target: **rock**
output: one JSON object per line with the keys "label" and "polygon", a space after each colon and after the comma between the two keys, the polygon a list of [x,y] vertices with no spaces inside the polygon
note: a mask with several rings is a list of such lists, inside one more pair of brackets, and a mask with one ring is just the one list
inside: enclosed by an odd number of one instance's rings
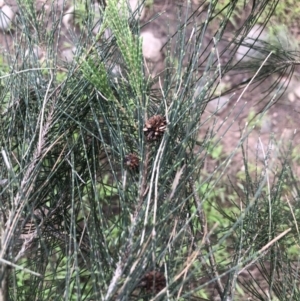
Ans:
{"label": "rock", "polygon": [[129,3],[132,13],[135,13],[135,19],[143,19],[143,18],[145,14],[145,8],[144,1],[133,0],[129,0]]}
{"label": "rock", "polygon": [[299,99],[300,97],[300,87],[298,87],[294,89],[294,92]]}
{"label": "rock", "polygon": [[10,6],[6,5],[4,5],[0,10],[0,29],[4,31],[8,30],[14,18],[15,14],[13,10],[12,10]]}
{"label": "rock", "polygon": [[236,55],[237,60],[249,61],[250,59],[264,58],[268,55],[264,54],[259,51],[252,48],[252,47],[256,48],[259,47],[266,48],[262,42],[266,42],[275,47],[279,47],[289,51],[293,50],[294,51],[298,49],[298,42],[291,36],[290,31],[287,27],[283,24],[272,26],[272,30],[267,30],[256,24],[253,27],[245,38],[242,43],[243,45],[239,46]]}
{"label": "rock", "polygon": [[[125,17],[128,18],[130,17],[130,10],[132,14],[134,14],[135,19],[143,19],[144,15],[145,15],[144,2],[145,1],[133,0],[125,1],[127,0],[122,0],[118,2],[119,12],[120,16],[122,14],[120,13],[125,13]],[[123,12],[123,7],[126,10],[124,11]]]}
{"label": "rock", "polygon": [[293,92],[289,92],[288,94],[288,98],[290,102],[294,102],[296,98],[295,93]]}
{"label": "rock", "polygon": [[70,49],[66,49],[62,51],[62,59],[68,62],[72,62],[72,61],[74,57],[74,55],[76,51],[76,47],[71,48],[73,49],[68,48]]}
{"label": "rock", "polygon": [[214,113],[218,113],[218,114],[222,112],[227,106],[229,102],[229,98],[226,96],[223,96],[216,98],[208,102],[207,108],[210,112]]}
{"label": "rock", "polygon": [[72,6],[64,13],[63,19],[62,17],[62,22],[67,29],[69,29],[71,26],[72,22],[74,18],[75,12],[75,8],[76,7]]}
{"label": "rock", "polygon": [[142,48],[143,54],[145,58],[150,60],[153,62],[158,62],[162,57],[161,49],[163,45],[162,46],[162,42],[160,39],[156,38],[152,32],[147,31],[141,33],[141,36],[143,40]]}
{"label": "rock", "polygon": [[262,46],[260,41],[255,41],[255,39],[258,39],[266,41],[269,39],[267,32],[259,25],[254,25],[243,42],[244,45],[239,46],[237,51],[236,54],[236,58],[239,62],[239,60],[248,61],[254,58],[254,59],[260,57],[261,53],[253,49],[250,48],[254,46]]}

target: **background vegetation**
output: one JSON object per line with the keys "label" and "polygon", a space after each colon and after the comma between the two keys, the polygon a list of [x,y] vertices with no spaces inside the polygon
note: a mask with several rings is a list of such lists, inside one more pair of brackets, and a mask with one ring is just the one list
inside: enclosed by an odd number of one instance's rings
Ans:
{"label": "background vegetation", "polygon": [[[59,56],[58,43],[63,17],[55,2],[50,3],[50,14],[45,5],[37,14],[32,1],[19,1],[18,26],[7,33],[14,38],[14,51],[1,62],[0,119],[1,158],[0,163],[1,199],[0,300],[267,300],[300,300],[299,283],[299,194],[293,138],[274,155],[272,151],[273,140],[256,155],[256,161],[249,160],[248,138],[253,129],[260,126],[265,113],[278,101],[294,72],[299,60],[299,53],[280,44],[246,38],[251,29],[257,24],[267,25],[277,6],[283,9],[279,1],[256,0],[246,5],[245,1],[200,1],[197,5],[189,3],[178,10],[178,26],[176,35],[169,36],[164,48],[166,52],[164,72],[151,76],[151,64],[143,58],[140,22],[125,3],[109,0],[94,11],[89,1],[81,1],[81,14],[76,14],[75,56],[73,62],[63,62]],[[221,91],[230,98],[236,93],[237,101],[226,117],[218,122],[219,107],[208,115],[206,109],[211,101],[222,96],[217,89],[226,75],[230,75],[235,82]],[[222,139],[242,113],[248,114],[248,122],[240,130],[240,139],[229,154],[222,151]],[[257,94],[251,105],[260,104],[260,114],[254,114],[241,100],[246,92],[269,81],[265,93]],[[230,163],[240,153],[244,171],[233,176],[229,171]],[[244,45],[257,54],[250,61],[247,52],[240,60],[236,60],[236,52]],[[247,13],[245,18],[236,22],[230,40],[226,34],[242,7]],[[34,45],[43,45],[47,52],[42,61],[36,54]],[[95,13],[100,17],[98,34],[93,34]],[[52,26],[44,27],[46,12]]]}

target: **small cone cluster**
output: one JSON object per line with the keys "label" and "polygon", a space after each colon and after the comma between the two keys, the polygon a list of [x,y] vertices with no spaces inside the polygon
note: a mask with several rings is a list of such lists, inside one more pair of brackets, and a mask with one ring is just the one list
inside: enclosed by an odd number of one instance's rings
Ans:
{"label": "small cone cluster", "polygon": [[131,170],[132,171],[137,171],[139,166],[139,160],[138,156],[134,153],[130,153],[126,155],[124,159],[124,163],[127,169]]}
{"label": "small cone cluster", "polygon": [[[146,121],[143,130],[146,137],[147,141],[153,141],[157,140],[162,137],[166,129],[167,123],[166,119],[164,116],[160,115],[154,115]],[[129,153],[124,157],[124,161],[123,162],[125,166],[128,170],[137,172],[138,171],[139,163],[139,157],[134,153]]]}
{"label": "small cone cluster", "polygon": [[152,271],[146,273],[142,278],[140,282],[139,286],[147,291],[147,293],[152,293],[156,294],[158,293],[166,287],[166,279],[163,273],[160,272],[156,270],[152,270]]}
{"label": "small cone cluster", "polygon": [[145,122],[145,126],[144,126],[143,130],[148,141],[152,141],[157,140],[162,137],[166,129],[167,121],[166,123],[166,118],[160,115],[155,115],[153,116]]}

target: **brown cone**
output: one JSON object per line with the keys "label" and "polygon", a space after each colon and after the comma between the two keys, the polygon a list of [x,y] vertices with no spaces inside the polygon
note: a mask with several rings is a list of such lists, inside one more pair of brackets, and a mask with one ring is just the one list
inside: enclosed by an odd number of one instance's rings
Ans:
{"label": "brown cone", "polygon": [[166,279],[163,273],[160,272],[156,270],[151,270],[153,271],[148,272],[143,276],[139,285],[139,287],[141,287],[145,289],[148,293],[154,293],[156,294],[166,287]]}
{"label": "brown cone", "polygon": [[131,154],[127,154],[124,159],[124,163],[125,165],[128,169],[133,171],[137,171],[139,166],[139,160],[138,156],[134,153],[129,153]]}
{"label": "brown cone", "polygon": [[160,115],[154,115],[149,119],[147,120],[143,129],[144,132],[148,141],[151,141],[159,139],[164,133],[167,125],[166,118]]}

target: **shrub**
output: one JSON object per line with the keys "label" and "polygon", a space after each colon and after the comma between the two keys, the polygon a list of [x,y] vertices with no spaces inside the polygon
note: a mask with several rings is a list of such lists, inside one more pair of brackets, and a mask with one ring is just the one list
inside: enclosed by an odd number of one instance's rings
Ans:
{"label": "shrub", "polygon": [[[170,31],[163,49],[165,58],[163,72],[151,73],[150,63],[143,59],[140,20],[128,12],[128,6],[109,0],[102,6],[92,6],[99,9],[99,33],[93,34],[95,14],[87,0],[82,20],[76,19],[74,41],[76,49],[73,62],[62,62],[58,52],[64,10],[54,1],[50,9],[51,29],[45,27],[46,5],[37,13],[28,5],[19,5],[20,12],[14,34],[15,50],[8,59],[11,67],[1,78],[1,186],[1,300],[199,300],[217,295],[222,300],[232,300],[246,294],[256,300],[296,300],[299,294],[297,285],[298,211],[295,195],[288,194],[288,186],[297,187],[287,150],[273,177],[268,153],[264,154],[262,171],[254,175],[249,169],[246,141],[256,122],[242,130],[239,142],[229,154],[222,154],[221,140],[245,108],[243,104],[238,112],[231,110],[219,126],[215,121],[219,108],[207,116],[206,107],[216,96],[215,91],[226,75],[234,77],[244,72],[244,78],[220,93],[240,93],[234,108],[246,91],[270,78],[275,79],[268,87],[269,98],[258,95],[254,103],[263,103],[260,118],[282,94],[282,77],[290,79],[297,61],[297,54],[263,41],[257,45],[244,39],[262,13],[266,14],[265,25],[279,1],[255,1],[245,21],[228,40],[224,34],[237,7],[237,1],[232,1],[223,8],[223,19],[219,21],[216,6],[218,1],[182,6],[178,9],[176,35]],[[243,153],[245,173],[229,191],[222,186],[231,160],[239,152]],[[253,60],[235,60],[235,53],[242,44],[254,49],[262,55]],[[34,45],[44,45],[43,60],[34,55]],[[204,168],[208,159],[215,159],[216,166],[210,171]],[[255,276],[250,270],[255,267]],[[24,30],[18,35],[19,28]]]}

